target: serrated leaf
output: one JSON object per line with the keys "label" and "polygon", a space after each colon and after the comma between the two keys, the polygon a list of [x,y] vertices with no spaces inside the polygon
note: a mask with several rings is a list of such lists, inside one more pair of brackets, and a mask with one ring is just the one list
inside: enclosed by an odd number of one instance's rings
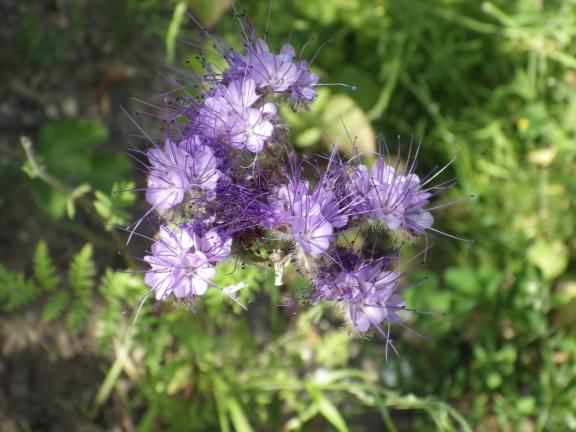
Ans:
{"label": "serrated leaf", "polygon": [[88,317],[88,313],[92,299],[92,290],[94,287],[94,277],[96,274],[96,268],[92,257],[93,253],[91,244],[86,244],[74,257],[68,271],[68,279],[74,293],[74,297],[66,318],[66,322],[69,327],[74,330],[79,329]]}
{"label": "serrated leaf", "polygon": [[91,186],[87,184],[82,184],[75,188],[72,192],[67,198],[66,207],[68,217],[72,220],[75,216],[75,201],[87,193],[91,190]]}
{"label": "serrated leaf", "polygon": [[92,257],[93,253],[92,244],[86,244],[77,255],[73,258],[68,272],[69,282],[75,294],[75,296],[83,305],[87,305],[90,301],[92,295],[91,291],[94,287],[95,265]]}
{"label": "serrated leaf", "polygon": [[52,291],[60,284],[60,278],[57,270],[50,257],[46,243],[43,241],[39,241],[36,247],[34,258],[34,276],[37,282],[44,291]]}
{"label": "serrated leaf", "polygon": [[99,291],[108,301],[115,302],[120,302],[132,303],[142,296],[145,293],[146,289],[141,278],[134,275],[123,272],[115,272],[111,270],[107,270],[102,279],[99,286]]}
{"label": "serrated leaf", "polygon": [[63,291],[55,294],[49,297],[48,301],[44,307],[42,313],[42,321],[51,321],[61,316],[66,308],[69,301],[69,294]]}
{"label": "serrated leaf", "polygon": [[129,213],[125,210],[135,202],[135,193],[131,190],[135,187],[133,182],[118,182],[113,185],[110,195],[100,191],[96,191],[94,205],[96,211],[105,224],[107,230],[111,230],[116,226],[126,224],[129,218]]}
{"label": "serrated leaf", "polygon": [[13,272],[0,265],[0,300],[2,300],[2,308],[6,310],[11,311],[34,301],[41,291],[32,281],[27,279],[23,274],[17,272]]}
{"label": "serrated leaf", "polygon": [[73,303],[66,317],[66,322],[68,327],[73,330],[79,330],[85,322],[88,317],[88,309],[82,304],[77,302]]}

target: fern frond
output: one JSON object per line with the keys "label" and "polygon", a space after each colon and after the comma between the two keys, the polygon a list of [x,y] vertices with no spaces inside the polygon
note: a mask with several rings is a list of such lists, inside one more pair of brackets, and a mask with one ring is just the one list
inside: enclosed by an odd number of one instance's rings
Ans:
{"label": "fern frond", "polygon": [[86,244],[72,260],[68,273],[69,282],[74,292],[78,297],[83,298],[87,296],[91,296],[91,291],[94,287],[94,277],[96,273],[95,266],[93,259],[93,249],[91,244]]}
{"label": "fern frond", "polygon": [[69,282],[74,294],[74,298],[70,306],[67,317],[67,323],[73,329],[78,329],[89,315],[89,311],[92,301],[93,294],[92,291],[95,285],[94,279],[96,274],[95,264],[93,260],[93,249],[91,244],[86,244],[73,258],[69,268],[68,275]]}
{"label": "fern frond", "polygon": [[99,287],[99,291],[106,300],[110,302],[126,303],[131,304],[138,301],[138,300],[146,291],[142,278],[125,272],[116,272],[108,269],[102,278]]}
{"label": "fern frond", "polygon": [[56,269],[50,257],[47,245],[44,241],[38,242],[36,247],[33,261],[34,265],[34,278],[41,288],[45,291],[53,291],[60,283],[60,278]]}
{"label": "fern frond", "polygon": [[130,217],[127,210],[134,202],[136,197],[133,191],[135,186],[133,182],[118,182],[113,185],[111,193],[107,194],[100,191],[95,192],[94,206],[98,214],[105,224],[108,231],[112,230],[115,226],[124,225],[127,223]]}
{"label": "fern frond", "polygon": [[67,306],[69,302],[69,293],[65,291],[61,291],[56,293],[55,293],[48,298],[47,302],[44,307],[42,313],[42,321],[50,321],[55,319],[62,315]]}
{"label": "fern frond", "polygon": [[69,328],[73,330],[79,330],[89,317],[89,309],[84,305],[78,302],[72,304],[70,308],[66,317],[66,322]]}
{"label": "fern frond", "polygon": [[7,311],[12,311],[21,306],[23,306],[32,302],[37,298],[41,291],[34,283],[32,280],[28,280],[22,273],[10,271],[0,264],[0,308]]}

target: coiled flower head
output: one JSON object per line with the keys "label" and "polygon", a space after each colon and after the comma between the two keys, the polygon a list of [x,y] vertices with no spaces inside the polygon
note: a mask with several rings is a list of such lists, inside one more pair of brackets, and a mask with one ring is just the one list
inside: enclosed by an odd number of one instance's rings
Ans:
{"label": "coiled flower head", "polygon": [[344,315],[356,332],[365,333],[372,329],[384,334],[383,326],[401,320],[397,312],[405,308],[400,292],[400,274],[395,270],[398,250],[376,257],[341,246],[350,232],[363,233],[375,220],[394,233],[407,233],[416,238],[432,228],[433,219],[428,206],[433,194],[413,171],[414,163],[405,170],[379,156],[370,169],[361,163],[340,161],[335,150],[323,162],[304,164],[290,145],[288,129],[277,112],[280,104],[288,102],[292,107],[310,104],[315,98],[318,79],[306,61],[298,60],[292,47],[285,44],[278,53],[272,52],[266,42],[255,37],[249,29],[243,28],[245,37],[244,52],[218,48],[228,66],[222,72],[204,62],[206,74],[196,78],[194,97],[180,97],[167,118],[170,132],[162,147],[154,147],[146,152],[149,164],[146,199],[160,218],[161,226],[144,261],[149,265],[144,280],[159,301],[169,298],[192,300],[205,293],[212,284],[216,264],[232,257],[245,262],[269,261],[276,271],[276,285],[282,285],[283,268],[290,263],[311,281],[310,299],[314,302],[326,301],[340,305]]}

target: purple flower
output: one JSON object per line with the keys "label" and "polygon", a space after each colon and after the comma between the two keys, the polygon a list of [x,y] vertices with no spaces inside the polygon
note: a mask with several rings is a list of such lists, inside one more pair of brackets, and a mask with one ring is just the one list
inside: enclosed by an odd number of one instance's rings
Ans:
{"label": "purple flower", "polygon": [[227,112],[234,111],[240,113],[245,109],[250,107],[261,97],[256,92],[256,83],[251,79],[244,78],[232,81],[227,85],[216,88],[211,96],[206,99],[205,104],[208,108],[212,108],[216,112]]}
{"label": "purple flower", "polygon": [[211,192],[215,191],[219,180],[222,176],[222,172],[218,169],[220,162],[214,154],[213,150],[207,145],[203,143],[202,139],[198,136],[193,136],[179,143],[186,151],[186,158],[182,161],[190,187],[200,189]]}
{"label": "purple flower", "polygon": [[230,125],[230,141],[233,147],[240,149],[245,148],[253,153],[258,153],[262,151],[266,142],[273,134],[274,130],[274,126],[267,118],[270,113],[275,113],[275,110],[268,111],[249,108],[241,115],[234,117]]}
{"label": "purple flower", "polygon": [[[146,151],[149,162],[146,196],[151,208],[132,230],[131,237],[145,217],[156,210],[162,225],[144,259],[148,266],[144,279],[158,301],[169,297],[192,300],[204,294],[213,283],[216,264],[231,257],[234,242],[234,256],[245,262],[268,262],[275,270],[275,284],[281,284],[284,267],[289,263],[312,281],[311,299],[316,302],[325,301],[338,304],[352,327],[361,334],[374,329],[385,335],[383,325],[399,321],[398,311],[406,308],[400,293],[399,274],[392,269],[400,253],[386,249],[385,256],[374,258],[375,252],[383,246],[378,239],[363,237],[361,253],[351,250],[356,240],[343,233],[358,227],[358,237],[365,233],[362,226],[378,221],[392,231],[420,235],[432,226],[433,219],[428,207],[434,188],[427,187],[412,170],[388,164],[380,157],[370,169],[363,165],[339,160],[336,149],[324,160],[317,164],[301,161],[289,144],[288,134],[277,111],[277,103],[308,104],[315,99],[318,79],[306,61],[297,60],[293,47],[285,44],[279,52],[272,52],[265,41],[256,38],[249,26],[243,26],[246,52],[227,51],[213,39],[213,47],[223,55],[229,67],[222,72],[201,58],[205,74],[195,76],[194,89],[189,96],[178,96],[161,118],[171,133],[163,146]],[[237,287],[222,290],[232,297]],[[339,246],[351,242],[349,250]]]}
{"label": "purple flower", "polygon": [[319,255],[326,251],[329,247],[333,236],[333,228],[322,215],[310,214],[301,214],[287,218],[287,222],[289,223],[293,240],[302,248],[305,253],[312,255]]}
{"label": "purple flower", "polygon": [[290,98],[292,102],[297,104],[304,103],[310,103],[316,98],[316,92],[314,88],[318,82],[318,76],[310,71],[309,65],[304,61],[300,61],[297,65],[299,72],[297,80],[290,90]]}
{"label": "purple flower", "polygon": [[407,230],[415,234],[420,234],[431,227],[433,223],[433,217],[431,213],[424,208],[429,204],[429,200],[432,195],[431,193],[422,189],[422,185],[418,176],[414,174],[410,174],[405,179],[405,183],[404,187],[406,191],[405,206],[405,214],[404,225]]}
{"label": "purple flower", "polygon": [[154,148],[148,151],[147,155],[150,165],[146,195],[147,201],[157,209],[161,213],[182,202],[187,186],[186,174],[180,161],[186,159],[186,153],[173,142],[168,139],[165,144],[164,149],[158,148]]}
{"label": "purple flower", "polygon": [[181,203],[188,192],[199,191],[207,192],[209,198],[215,190],[221,173],[218,169],[218,161],[209,147],[203,144],[196,135],[178,144],[168,138],[163,148],[153,148],[146,153],[150,163],[146,194],[147,201],[161,214]]}
{"label": "purple flower", "polygon": [[273,54],[269,49],[268,45],[262,39],[258,39],[249,47],[245,58],[251,75],[257,83],[259,88],[267,88],[274,92],[278,93],[285,92],[295,84],[299,76],[299,70],[294,61],[295,53],[293,47],[286,43],[282,48],[279,54]]}
{"label": "purple flower", "polygon": [[354,209],[357,216],[363,217],[370,214],[372,207],[367,197],[371,187],[371,179],[367,167],[361,164],[360,165],[346,166],[340,169],[340,175],[338,179],[343,186],[349,199],[349,205]]}
{"label": "purple flower", "polygon": [[311,192],[309,182],[293,177],[288,184],[277,188],[271,198],[272,216],[272,225],[281,226],[287,226],[291,240],[295,241],[307,254],[318,255],[324,252],[329,248],[335,229],[344,227],[348,221],[348,217],[340,208],[333,193],[320,182]]}
{"label": "purple flower", "polygon": [[204,106],[195,115],[199,127],[207,136],[219,139],[224,139],[233,147],[240,150],[247,149],[253,153],[258,153],[262,151],[266,141],[272,137],[274,130],[274,126],[271,120],[276,116],[276,107],[270,103],[266,103],[259,107],[255,105],[261,97],[256,92],[256,83],[251,79],[240,79],[230,82],[227,86],[216,87],[206,99]]}
{"label": "purple flower", "polygon": [[283,93],[288,95],[293,103],[307,103],[312,102],[316,95],[314,88],[318,81],[318,77],[310,71],[309,65],[304,61],[296,61],[293,47],[288,44],[284,45],[279,54],[272,53],[264,40],[257,39],[249,42],[245,56],[231,52],[225,57],[229,64],[230,68],[225,74],[226,79],[237,79],[241,77],[246,77],[254,80],[258,89],[264,92]]}
{"label": "purple flower", "polygon": [[346,303],[346,314],[355,329],[359,332],[363,333],[373,328],[381,330],[380,324],[383,322],[397,322],[401,320],[396,311],[404,309],[405,303],[401,296],[397,293],[398,286],[398,275],[393,272],[383,272],[378,276],[378,280],[373,282],[377,285],[371,293],[366,295],[361,303]]}
{"label": "purple flower", "polygon": [[403,174],[380,158],[375,162],[370,174],[365,166],[361,165],[354,168],[349,176],[349,186],[351,194],[362,197],[354,203],[358,214],[364,214],[371,218],[382,221],[391,231],[405,230],[413,234],[419,235],[432,226],[433,218],[430,212],[425,209],[432,194],[423,189],[419,177],[413,173]]}
{"label": "purple flower", "polygon": [[375,260],[366,260],[350,252],[339,251],[334,257],[334,261],[325,268],[321,268],[314,282],[314,293],[313,297],[316,301],[325,300],[337,302],[344,306],[346,315],[356,330],[363,333],[373,327],[381,331],[380,324],[385,321],[394,322],[401,320],[396,312],[404,307],[404,303],[399,294],[399,275],[387,269],[392,261],[389,257]]}
{"label": "purple flower", "polygon": [[145,276],[145,282],[155,293],[156,300],[164,299],[172,294],[179,299],[194,297],[205,293],[215,273],[214,263],[224,260],[230,255],[231,239],[225,239],[213,230],[201,235],[190,228],[185,226],[176,226],[172,228],[161,226],[157,239],[152,245],[151,254],[143,258],[151,266]]}

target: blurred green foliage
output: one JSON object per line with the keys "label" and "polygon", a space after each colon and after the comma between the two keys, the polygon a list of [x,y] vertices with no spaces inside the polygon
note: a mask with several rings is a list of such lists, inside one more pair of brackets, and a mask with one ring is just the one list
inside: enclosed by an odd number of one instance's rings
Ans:
{"label": "blurred green foliage", "polygon": [[[217,281],[222,288],[244,282],[236,301],[248,305],[248,313],[226,296],[212,293],[192,313],[187,306],[140,304],[146,292],[139,275],[100,267],[90,243],[73,256],[67,269],[54,266],[46,243],[39,242],[29,277],[0,266],[2,310],[14,313],[39,302],[46,322],[62,317],[73,332],[94,319],[101,351],[108,354],[111,364],[94,405],[100,410],[125,376],[134,392],[127,402],[140,430],[236,430],[423,430],[535,431],[576,430],[576,275],[575,270],[576,242],[576,0],[502,0],[487,2],[460,0],[409,1],[397,0],[266,1],[246,1],[241,4],[262,34],[267,27],[274,48],[289,40],[311,60],[323,83],[346,83],[349,87],[321,87],[318,100],[309,113],[283,113],[292,131],[292,142],[304,152],[326,151],[335,143],[349,154],[353,144],[366,151],[376,151],[379,135],[406,147],[413,136],[422,145],[418,173],[424,174],[454,158],[445,173],[457,184],[439,203],[455,202],[437,212],[440,229],[473,242],[430,236],[435,243],[425,263],[412,263],[406,271],[415,285],[406,294],[409,306],[430,314],[407,314],[407,325],[426,334],[426,340],[398,327],[400,356],[385,359],[383,343],[351,337],[328,308],[279,307],[286,295],[273,286],[271,271],[232,263],[220,266]],[[38,205],[57,220],[67,213],[72,223],[83,223],[75,207],[98,218],[101,232],[129,223],[129,208],[135,200],[128,159],[119,154],[102,154],[95,149],[108,138],[106,126],[98,121],[80,119],[51,122],[41,129],[35,149],[40,164],[59,182],[31,183]],[[157,25],[147,31],[164,36],[168,62],[190,55],[177,39],[194,33],[194,26],[182,17],[186,9],[198,14],[231,44],[239,44],[238,24],[231,17],[221,17],[227,2],[146,2],[130,2],[129,9],[140,20],[147,16]],[[26,20],[19,42],[36,65],[51,61],[37,46],[56,43],[64,50],[68,42],[59,32],[46,39],[35,37],[36,20]],[[161,26],[153,13],[168,9],[169,16]],[[296,297],[302,281],[296,279],[289,286]],[[38,170],[27,165],[27,172],[38,178]]]}

